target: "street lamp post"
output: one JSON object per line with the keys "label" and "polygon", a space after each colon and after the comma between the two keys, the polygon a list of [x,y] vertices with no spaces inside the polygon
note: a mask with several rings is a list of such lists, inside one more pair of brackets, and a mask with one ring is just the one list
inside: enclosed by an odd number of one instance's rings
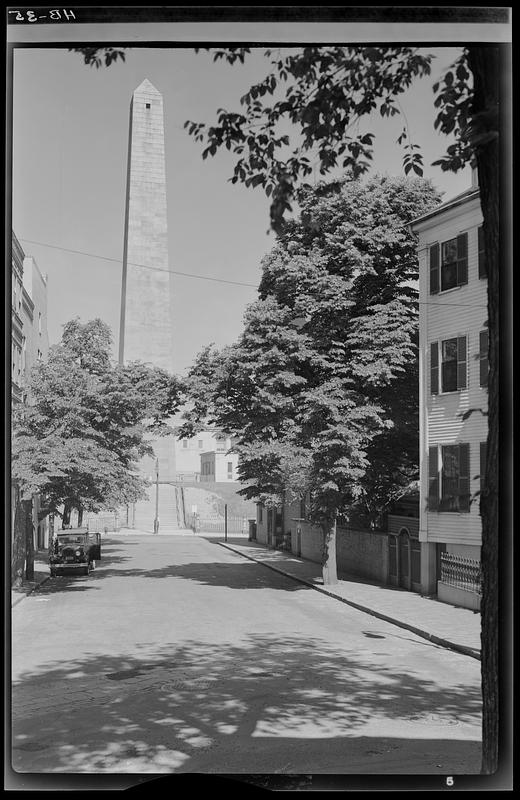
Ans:
{"label": "street lamp post", "polygon": [[225,505],[225,540],[227,543],[228,525],[228,507],[226,503]]}
{"label": "street lamp post", "polygon": [[159,530],[159,517],[158,513],[159,507],[159,460],[157,457],[155,466],[156,478],[156,497],[154,527],[154,534],[158,534]]}

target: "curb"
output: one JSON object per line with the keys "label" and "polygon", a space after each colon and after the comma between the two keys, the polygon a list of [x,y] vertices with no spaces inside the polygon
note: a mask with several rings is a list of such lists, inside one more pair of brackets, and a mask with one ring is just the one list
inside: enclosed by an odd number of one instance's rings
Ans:
{"label": "curb", "polygon": [[421,638],[423,638],[435,644],[481,661],[481,655],[479,651],[468,646],[458,644],[418,628],[410,624],[383,614],[370,608],[346,599],[323,587],[315,584],[303,578],[298,577],[280,568],[264,562],[244,553],[225,543],[218,542],[219,545],[248,559],[307,586],[354,608],[398,627],[409,631]]}
{"label": "curb", "polygon": [[50,575],[45,577],[40,581],[33,586],[28,588],[20,592],[20,596],[16,597],[11,603],[11,608],[15,607],[15,606],[21,602],[28,596],[38,589],[42,585],[50,579]]}

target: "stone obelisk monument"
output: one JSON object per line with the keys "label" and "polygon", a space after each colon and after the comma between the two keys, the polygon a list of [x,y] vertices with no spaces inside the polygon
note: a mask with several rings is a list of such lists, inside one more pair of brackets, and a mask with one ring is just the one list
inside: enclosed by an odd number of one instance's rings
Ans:
{"label": "stone obelisk monument", "polygon": [[172,371],[172,338],[171,275],[169,271],[163,104],[162,95],[148,80],[144,80],[134,92],[131,102],[125,220],[119,361],[124,362],[139,360]]}
{"label": "stone obelisk monument", "polygon": [[[173,372],[172,344],[173,336],[171,274],[169,270],[163,101],[161,93],[146,79],[134,91],[130,108],[130,115],[122,285],[121,314],[119,345],[119,363],[141,361]],[[159,462],[159,482],[175,480],[175,450],[173,436],[155,438],[152,445]],[[154,459],[144,459],[140,465],[140,472],[156,480]]]}

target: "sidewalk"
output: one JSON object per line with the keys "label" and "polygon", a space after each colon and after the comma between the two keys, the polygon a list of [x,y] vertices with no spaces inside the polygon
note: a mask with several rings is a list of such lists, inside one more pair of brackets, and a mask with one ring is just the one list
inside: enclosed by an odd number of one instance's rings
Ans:
{"label": "sidewalk", "polygon": [[50,574],[48,564],[41,554],[36,553],[34,563],[34,580],[30,581],[24,580],[20,586],[11,587],[11,607],[13,607],[23,600],[26,596],[30,594],[43,583],[50,578]]}
{"label": "sidewalk", "polygon": [[464,608],[460,608],[395,587],[373,583],[358,577],[341,575],[338,584],[329,587],[323,585],[320,565],[297,557],[290,553],[271,549],[254,542],[241,542],[230,538],[227,543],[218,542],[224,547],[311,587],[357,609],[408,630],[436,644],[459,652],[477,659],[481,658],[480,627],[481,623],[480,614]]}

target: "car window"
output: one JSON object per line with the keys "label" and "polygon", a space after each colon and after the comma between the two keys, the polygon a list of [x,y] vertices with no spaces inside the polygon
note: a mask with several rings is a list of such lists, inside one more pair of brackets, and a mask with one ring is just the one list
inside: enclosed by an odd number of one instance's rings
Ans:
{"label": "car window", "polygon": [[84,542],[85,541],[84,537],[78,536],[59,536],[59,542],[63,544],[64,543],[75,543],[80,544]]}

